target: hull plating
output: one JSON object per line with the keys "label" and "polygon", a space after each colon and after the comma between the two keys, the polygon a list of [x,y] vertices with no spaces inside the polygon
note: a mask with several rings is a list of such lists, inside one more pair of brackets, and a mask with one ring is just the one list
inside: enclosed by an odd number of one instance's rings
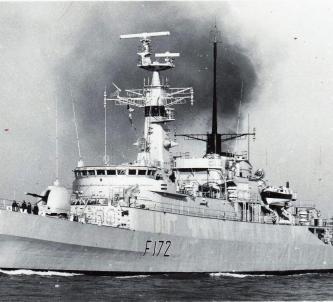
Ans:
{"label": "hull plating", "polygon": [[[291,226],[225,221],[184,216],[179,215],[139,210],[138,219],[146,218],[147,224],[143,223],[142,229],[130,230],[84,224],[45,217],[2,211],[0,213],[0,267],[13,269],[18,268],[46,270],[85,271],[96,272],[198,272],[239,272],[323,270],[333,269],[333,247],[323,243],[304,226]],[[162,220],[163,222],[159,230],[154,229]]]}

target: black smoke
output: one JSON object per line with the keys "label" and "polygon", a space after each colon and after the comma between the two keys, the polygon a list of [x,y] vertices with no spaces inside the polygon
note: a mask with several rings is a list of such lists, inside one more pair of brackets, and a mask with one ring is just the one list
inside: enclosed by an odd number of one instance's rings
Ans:
{"label": "black smoke", "polygon": [[[77,112],[82,141],[83,154],[93,163],[100,163],[104,148],[104,129],[103,94],[105,85],[109,93],[113,90],[112,81],[123,89],[132,88],[142,88],[143,78],[149,74],[136,68],[138,40],[119,40],[119,35],[126,33],[148,32],[169,30],[172,36],[164,38],[153,39],[153,50],[157,52],[169,51],[180,52],[181,56],[176,63],[176,69],[165,73],[172,87],[182,87],[193,86],[195,93],[195,106],[183,105],[177,106],[177,131],[182,132],[180,128],[187,123],[191,123],[204,113],[206,117],[201,132],[205,133],[211,129],[211,115],[213,70],[212,45],[209,40],[209,32],[216,23],[222,35],[222,41],[218,49],[217,81],[218,96],[219,132],[235,132],[241,95],[243,105],[251,101],[251,95],[257,80],[255,68],[249,57],[249,51],[228,33],[228,25],[223,23],[223,17],[229,13],[227,3],[213,2],[103,2],[101,3],[73,3],[62,18],[69,23],[75,10],[81,10],[85,18],[79,28],[73,29],[73,33],[66,42],[71,45],[71,51],[64,56],[55,70],[57,81],[57,92],[68,115],[68,119],[72,119],[70,92],[71,87],[77,106]],[[114,161],[126,161],[127,157],[134,158],[136,150],[132,144],[142,132],[142,111],[135,110],[134,115],[135,129],[129,124],[126,108],[108,104],[108,138]],[[228,119],[228,124],[224,123]]]}

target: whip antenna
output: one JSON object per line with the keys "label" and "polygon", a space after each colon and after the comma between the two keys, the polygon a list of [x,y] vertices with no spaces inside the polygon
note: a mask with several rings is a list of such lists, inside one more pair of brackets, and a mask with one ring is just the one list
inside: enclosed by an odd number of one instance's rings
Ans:
{"label": "whip antenna", "polygon": [[74,98],[73,96],[71,87],[70,86],[70,91],[72,103],[73,114],[75,130],[76,134],[77,145],[78,149],[79,158],[79,162],[82,162],[82,158],[80,146],[79,135],[77,122],[76,118],[75,103]]}
{"label": "whip antenna", "polygon": [[59,164],[58,139],[58,99],[56,96],[56,100],[55,117],[55,144],[55,156],[56,154],[55,163],[55,170],[56,178],[54,182],[54,185],[59,185]]}
{"label": "whip antenna", "polygon": [[[108,165],[109,163],[109,158],[107,154],[107,106],[107,95],[106,88],[105,86],[104,95],[104,165]],[[117,89],[117,93],[120,93],[118,92],[122,90],[112,82],[112,83],[115,87]]]}
{"label": "whip antenna", "polygon": [[[236,134],[239,134],[240,123],[241,115],[241,110],[243,95],[243,81],[242,79],[241,86],[240,96],[239,107],[238,114],[237,125]],[[238,140],[236,140],[236,152],[239,152],[237,151],[238,147]]]}

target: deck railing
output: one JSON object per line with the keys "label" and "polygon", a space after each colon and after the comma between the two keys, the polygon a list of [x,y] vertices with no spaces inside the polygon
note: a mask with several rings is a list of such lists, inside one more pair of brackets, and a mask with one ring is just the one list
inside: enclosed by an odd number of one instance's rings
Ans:
{"label": "deck railing", "polygon": [[[238,212],[213,209],[203,207],[185,206],[168,203],[164,203],[140,198],[134,202],[130,202],[130,207],[137,208],[144,210],[149,210],[182,215],[206,218],[211,218],[223,220],[240,221],[256,223],[274,224],[271,216],[263,215],[260,213],[256,213],[240,209]],[[316,228],[325,227],[333,230],[333,217],[328,219],[321,219],[321,223],[317,225],[309,220],[307,226]],[[12,204],[14,200],[8,199],[0,198],[0,210],[12,210]],[[122,197],[116,202],[128,206],[127,202],[125,203],[124,199]],[[295,217],[295,225],[300,225],[299,218]],[[111,202],[101,204],[105,206],[109,204],[114,204],[111,199]],[[20,202],[17,203],[20,207]]]}
{"label": "deck railing", "polygon": [[131,205],[131,207],[140,208],[140,209],[156,211],[175,214],[190,216],[212,218],[224,220],[242,221],[242,212],[237,213],[232,211],[224,211],[215,209],[211,209],[202,207],[182,206],[177,206],[173,204],[167,203],[163,203],[145,199],[138,199],[136,203]]}
{"label": "deck railing", "polygon": [[[183,206],[167,203],[163,203],[146,199],[139,199],[129,207],[139,208],[145,210],[157,211],[162,212],[182,215],[206,218],[211,218],[223,220],[239,221],[255,223],[259,223],[272,224],[276,223],[273,217],[268,215],[263,215],[257,212],[257,213],[250,210],[244,210],[240,209],[238,212],[230,211],[226,211],[215,209],[204,208],[204,207]],[[301,224],[299,217],[295,217],[293,224],[296,225],[305,225],[309,227],[318,227],[333,228],[333,218],[329,219],[321,219],[321,224],[317,226],[313,219],[309,220],[306,224]],[[257,203],[250,203],[250,205],[254,205]],[[281,224],[278,221],[277,224]]]}
{"label": "deck railing", "polygon": [[5,210],[11,210],[12,208],[12,204],[14,200],[6,199],[0,199],[0,209]]}

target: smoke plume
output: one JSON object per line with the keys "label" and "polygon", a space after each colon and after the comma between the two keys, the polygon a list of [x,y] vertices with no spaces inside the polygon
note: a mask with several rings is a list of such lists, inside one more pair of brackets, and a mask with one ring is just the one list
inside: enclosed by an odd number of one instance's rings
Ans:
{"label": "smoke plume", "polygon": [[[177,120],[174,126],[178,133],[205,133],[211,129],[212,81],[212,46],[209,42],[209,32],[216,24],[221,33],[222,43],[218,45],[218,94],[219,132],[235,132],[241,103],[241,129],[246,128],[245,119],[250,112],[251,124],[257,128],[257,141],[251,144],[251,157],[256,167],[264,167],[271,181],[281,183],[288,179],[298,191],[304,191],[301,199],[319,199],[329,211],[330,183],[333,177],[329,168],[333,152],[331,115],[332,109],[332,64],[330,31],[333,18],[329,2],[249,1],[232,1],[228,2],[120,2],[0,3],[0,66],[1,144],[0,155],[3,175],[0,185],[1,196],[22,198],[24,191],[40,192],[55,179],[55,104],[58,103],[60,181],[67,186],[71,186],[72,176],[71,170],[78,160],[73,119],[71,91],[74,99],[82,153],[86,164],[101,164],[104,153],[104,120],[103,95],[105,87],[111,93],[113,81],[122,89],[141,88],[147,73],[136,68],[138,40],[119,40],[119,34],[170,30],[171,37],[153,39],[154,52],[170,51],[182,53],[176,61],[176,69],[165,73],[172,87],[193,87],[195,92],[195,105],[177,105]],[[130,161],[135,158],[136,148],[132,145],[142,133],[143,113],[137,108],[133,114],[134,128],[130,125],[126,108],[107,103],[108,153],[114,163]],[[180,151],[192,150],[197,155],[203,155],[205,145],[189,143],[179,139]],[[318,191],[327,193],[318,198]]]}

